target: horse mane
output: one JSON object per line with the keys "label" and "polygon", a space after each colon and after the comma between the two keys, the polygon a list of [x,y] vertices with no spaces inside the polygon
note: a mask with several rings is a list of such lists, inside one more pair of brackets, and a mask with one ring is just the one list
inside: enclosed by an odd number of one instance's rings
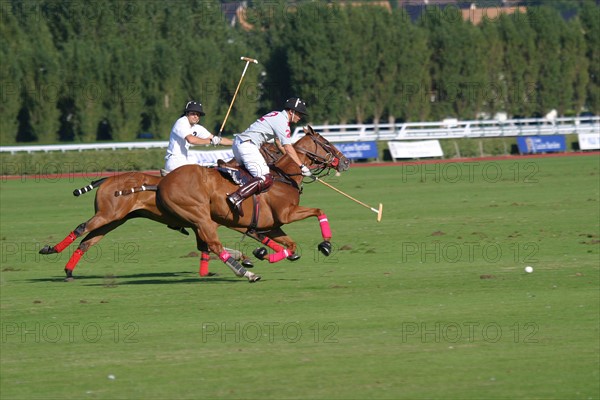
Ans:
{"label": "horse mane", "polygon": [[[310,125],[305,126],[307,127],[303,127],[303,132],[304,130],[305,135],[294,143],[293,146],[296,150],[296,146],[306,138],[304,137],[309,137],[311,136],[318,135]],[[286,154],[285,154],[277,160],[274,164],[279,170],[281,170],[280,165],[281,164],[288,161],[291,158]]]}

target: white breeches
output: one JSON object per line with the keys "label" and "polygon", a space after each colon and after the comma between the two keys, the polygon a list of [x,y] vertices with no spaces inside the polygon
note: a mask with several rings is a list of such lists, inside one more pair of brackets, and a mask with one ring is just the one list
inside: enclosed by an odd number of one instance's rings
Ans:
{"label": "white breeches", "polygon": [[232,149],[235,159],[246,167],[253,177],[263,177],[270,173],[269,167],[260,152],[257,146],[250,141],[240,142],[237,138]]}
{"label": "white breeches", "polygon": [[185,157],[181,157],[171,156],[166,160],[164,169],[169,172],[170,172],[179,167],[183,165],[194,164],[190,162]]}

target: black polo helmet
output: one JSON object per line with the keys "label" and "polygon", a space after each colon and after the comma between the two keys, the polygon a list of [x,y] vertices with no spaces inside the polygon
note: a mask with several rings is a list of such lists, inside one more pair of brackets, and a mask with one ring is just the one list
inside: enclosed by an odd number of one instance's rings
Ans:
{"label": "black polo helmet", "polygon": [[306,104],[304,101],[297,97],[294,97],[287,99],[284,105],[284,109],[296,111],[296,112],[305,116],[309,115],[308,114]]}
{"label": "black polo helmet", "polygon": [[194,101],[189,101],[186,105],[184,110],[184,114],[186,114],[191,111],[196,112],[197,112],[202,116],[206,115],[205,114],[202,107],[202,104],[198,102]]}

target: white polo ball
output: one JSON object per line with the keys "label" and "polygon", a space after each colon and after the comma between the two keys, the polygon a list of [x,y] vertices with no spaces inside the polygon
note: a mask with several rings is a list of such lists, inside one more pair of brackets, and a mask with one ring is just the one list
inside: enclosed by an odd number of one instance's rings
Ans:
{"label": "white polo ball", "polygon": [[525,268],[525,272],[528,273],[532,273],[533,271],[533,267],[529,266],[526,266]]}

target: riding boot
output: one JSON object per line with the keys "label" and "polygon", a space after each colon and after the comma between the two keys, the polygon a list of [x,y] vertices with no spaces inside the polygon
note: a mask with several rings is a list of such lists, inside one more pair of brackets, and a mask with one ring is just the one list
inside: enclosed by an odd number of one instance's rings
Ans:
{"label": "riding boot", "polygon": [[227,200],[237,211],[239,215],[243,217],[244,215],[242,208],[242,202],[247,198],[263,189],[263,181],[261,177],[254,177],[249,181],[242,186],[235,192],[227,196]]}

